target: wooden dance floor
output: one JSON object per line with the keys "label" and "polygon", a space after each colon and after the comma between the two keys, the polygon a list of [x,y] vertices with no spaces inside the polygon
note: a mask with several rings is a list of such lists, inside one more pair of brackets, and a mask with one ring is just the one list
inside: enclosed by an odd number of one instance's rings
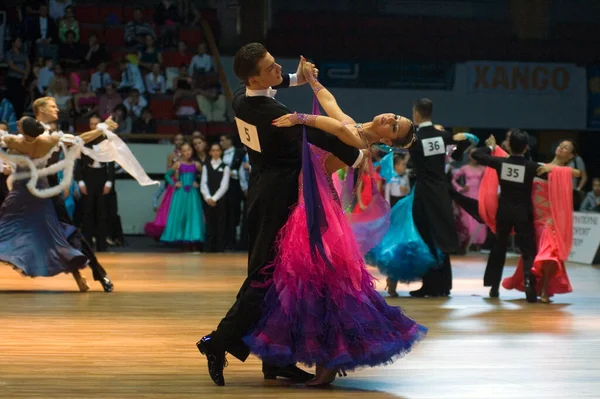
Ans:
{"label": "wooden dance floor", "polygon": [[[115,285],[115,293],[105,295],[88,270],[84,271],[92,290],[86,294],[79,293],[73,279],[66,275],[42,279],[23,278],[7,266],[0,269],[0,398],[103,398],[307,398],[325,398],[484,399],[488,398],[543,399],[599,398],[600,391],[600,268],[581,265],[568,265],[574,293],[556,297],[553,304],[527,304],[522,293],[501,291],[501,299],[491,300],[481,282],[486,257],[479,255],[454,259],[454,289],[449,299],[415,299],[407,297],[407,286],[398,287],[402,297],[388,301],[391,305],[403,307],[409,315],[430,328],[429,336],[409,355],[390,366],[358,371],[336,381],[335,386],[320,390],[278,381],[263,381],[257,358],[251,358],[244,365],[231,357],[225,372],[227,387],[217,387],[209,380],[205,358],[195,349],[195,343],[202,335],[211,331],[232,303],[246,270],[245,255],[151,254],[119,253],[100,256]],[[382,291],[385,285],[382,279],[377,287]],[[514,267],[507,267],[505,274],[512,273]]]}

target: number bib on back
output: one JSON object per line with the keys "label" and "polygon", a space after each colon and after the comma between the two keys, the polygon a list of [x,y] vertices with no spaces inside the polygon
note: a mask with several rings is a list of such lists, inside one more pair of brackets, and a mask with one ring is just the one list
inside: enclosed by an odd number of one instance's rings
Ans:
{"label": "number bib on back", "polygon": [[238,132],[241,142],[248,147],[257,152],[261,152],[261,148],[259,139],[258,134],[257,127],[246,122],[236,117],[235,119],[238,130]]}
{"label": "number bib on back", "polygon": [[523,183],[525,175],[525,166],[521,165],[516,165],[507,163],[503,163],[501,168],[501,172],[500,179],[502,180],[509,181],[517,183]]}
{"label": "number bib on back", "polygon": [[438,137],[429,138],[421,140],[423,148],[424,156],[431,156],[436,155],[445,154],[445,146],[444,141],[442,137],[438,136]]}

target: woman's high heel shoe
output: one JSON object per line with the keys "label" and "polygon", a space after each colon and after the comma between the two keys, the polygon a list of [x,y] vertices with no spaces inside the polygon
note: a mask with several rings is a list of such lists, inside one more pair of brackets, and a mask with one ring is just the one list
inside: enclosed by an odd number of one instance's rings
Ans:
{"label": "woman's high heel shoe", "polygon": [[545,304],[551,303],[551,301],[548,295],[544,292],[542,292],[540,296],[539,301],[542,303],[547,303]]}
{"label": "woman's high heel shoe", "polygon": [[[320,366],[317,366],[316,371],[316,378],[306,383],[307,386],[316,387],[320,387],[330,385],[334,381],[340,370],[334,369],[326,369]],[[346,373],[342,371],[342,373]]]}
{"label": "woman's high heel shoe", "polygon": [[78,287],[81,292],[85,292],[89,290],[89,287],[85,279],[80,273],[77,269],[76,271],[72,272],[73,277],[77,283]]}

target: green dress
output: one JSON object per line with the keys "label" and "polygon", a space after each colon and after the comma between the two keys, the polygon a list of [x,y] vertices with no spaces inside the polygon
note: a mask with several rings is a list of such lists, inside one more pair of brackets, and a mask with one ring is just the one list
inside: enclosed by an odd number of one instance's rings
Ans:
{"label": "green dress", "polygon": [[175,190],[172,199],[165,229],[160,239],[162,242],[174,244],[191,244],[203,242],[205,238],[205,223],[202,204],[200,196],[199,190],[193,186],[198,173],[195,164],[184,164],[182,163],[179,168],[179,181],[183,185]]}

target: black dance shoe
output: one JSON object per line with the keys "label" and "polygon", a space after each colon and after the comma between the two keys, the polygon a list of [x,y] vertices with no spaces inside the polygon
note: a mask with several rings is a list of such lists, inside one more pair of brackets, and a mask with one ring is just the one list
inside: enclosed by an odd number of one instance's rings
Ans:
{"label": "black dance shoe", "polygon": [[303,370],[299,368],[295,365],[291,365],[283,367],[270,366],[263,363],[262,372],[263,370],[264,379],[269,380],[274,380],[278,377],[285,378],[297,383],[305,383],[314,379],[315,377],[314,375]]}
{"label": "black dance shoe", "polygon": [[113,291],[114,287],[113,283],[112,282],[108,277],[107,275],[100,280],[100,284],[102,285],[104,292],[109,293]]}
{"label": "black dance shoe", "polygon": [[531,275],[529,276],[525,276],[524,283],[527,302],[532,303],[536,303],[538,299],[537,298],[537,294],[535,290],[535,277]]}
{"label": "black dance shoe", "polygon": [[491,287],[493,288],[490,288],[489,295],[490,298],[498,298],[499,296],[499,289],[495,287]]}
{"label": "black dance shoe", "polygon": [[[411,291],[410,290],[409,295],[412,297],[424,298],[427,297],[437,297],[441,294],[424,288],[423,287],[417,290]],[[448,294],[449,296],[449,291]]]}
{"label": "black dance shoe", "polygon": [[214,383],[219,386],[224,386],[225,382],[223,372],[224,368],[228,365],[225,356],[225,350],[219,349],[211,335],[207,335],[197,342],[196,346],[201,353],[207,357],[209,374]]}

